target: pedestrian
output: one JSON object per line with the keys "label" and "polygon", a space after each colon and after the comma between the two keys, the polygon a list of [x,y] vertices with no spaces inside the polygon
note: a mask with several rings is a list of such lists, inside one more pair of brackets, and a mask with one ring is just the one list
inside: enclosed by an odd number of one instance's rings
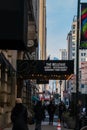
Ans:
{"label": "pedestrian", "polygon": [[56,108],[52,101],[50,101],[50,103],[47,107],[48,112],[49,116],[49,125],[52,125],[53,124],[53,120],[55,111],[55,107]]}
{"label": "pedestrian", "polygon": [[62,117],[63,112],[67,111],[66,110],[65,104],[63,102],[62,100],[59,104],[59,118],[61,122],[63,120]]}
{"label": "pedestrian", "polygon": [[45,118],[45,113],[46,107],[44,102],[42,105],[42,119],[44,122]]}
{"label": "pedestrian", "polygon": [[82,126],[82,120],[81,120],[83,109],[82,101],[80,100],[78,100],[77,108],[77,112],[78,124],[75,125],[77,125],[77,129],[80,130]]}
{"label": "pedestrian", "polygon": [[11,112],[11,120],[13,125],[12,130],[28,130],[28,120],[27,122],[28,118],[28,115],[27,108],[23,105],[22,100],[21,98],[16,98],[16,103]]}
{"label": "pedestrian", "polygon": [[41,123],[43,119],[43,115],[42,111],[43,113],[42,102],[41,101],[37,101],[36,105],[34,106],[35,120],[35,130],[41,130]]}

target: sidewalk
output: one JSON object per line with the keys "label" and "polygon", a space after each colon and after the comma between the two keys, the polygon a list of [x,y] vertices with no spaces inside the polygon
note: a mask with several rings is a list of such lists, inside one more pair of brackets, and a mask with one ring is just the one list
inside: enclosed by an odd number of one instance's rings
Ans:
{"label": "sidewalk", "polygon": [[[58,116],[54,116],[54,118],[53,125],[49,125],[49,117],[47,115],[46,118],[43,122],[42,120],[42,130],[57,130],[58,122]],[[62,123],[60,124],[61,126],[60,130],[74,130],[72,129],[64,128]],[[35,124],[33,125],[29,125],[29,130],[35,130]],[[11,123],[8,127],[9,128],[2,129],[5,130],[12,130],[12,125]]]}
{"label": "sidewalk", "polygon": [[[48,125],[42,125],[42,130],[57,130],[56,126]],[[29,125],[29,130],[35,130],[35,125]],[[72,129],[63,128],[62,126],[61,130],[74,130]],[[10,128],[6,128],[3,130],[12,130],[12,127],[8,127]]]}

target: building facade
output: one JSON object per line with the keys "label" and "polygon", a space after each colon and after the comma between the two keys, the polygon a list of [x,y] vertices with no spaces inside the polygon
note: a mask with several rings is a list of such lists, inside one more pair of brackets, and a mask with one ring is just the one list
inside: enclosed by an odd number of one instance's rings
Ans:
{"label": "building facade", "polygon": [[59,59],[62,60],[67,60],[67,50],[65,49],[60,49],[59,52]]}
{"label": "building facade", "polygon": [[[61,88],[62,92],[61,90],[61,96],[62,100],[66,103],[66,100],[68,97],[64,95],[68,95],[67,90],[67,81],[66,80],[62,80]],[[60,49],[59,52],[59,59],[62,60],[67,60],[68,54],[67,53],[67,49]],[[60,81],[58,81],[59,83],[60,86]]]}
{"label": "building facade", "polygon": [[[39,55],[39,59],[42,60],[46,60],[46,54],[47,56],[46,51],[47,47],[46,46],[46,34],[47,36],[46,32],[47,34],[46,23],[46,0],[39,0],[39,53],[40,51]],[[42,92],[46,89],[46,85],[44,84],[40,84],[39,87],[39,91]]]}
{"label": "building facade", "polygon": [[[74,16],[72,23],[71,29],[67,36],[68,50],[68,59],[70,60],[74,60],[74,74],[71,79],[70,81],[69,79],[69,84],[68,85],[70,93],[72,93],[72,95],[75,95],[76,91],[76,59],[77,61],[76,57],[77,43],[77,16]],[[81,63],[86,61],[87,57],[87,49],[79,49],[79,67],[78,65],[79,69],[79,91],[81,94],[81,81],[80,83],[81,78],[80,80],[81,76],[80,77],[81,73]]]}
{"label": "building facade", "polygon": [[24,79],[18,78],[17,71],[17,60],[38,60],[39,58],[39,12],[40,0],[27,0],[28,11],[27,14],[28,21],[27,32],[27,46],[25,51],[11,50],[0,50],[0,127],[6,127],[4,126],[11,122],[10,117],[11,112],[13,105],[14,107],[15,102],[15,98],[17,97],[21,97],[23,101],[23,102],[28,108],[29,109],[32,104],[31,97],[32,99],[32,95],[36,95],[36,94],[38,90],[39,89],[37,83],[36,85],[36,80]]}
{"label": "building facade", "polygon": [[39,10],[39,36],[40,50],[40,58],[41,60],[45,60],[46,58],[46,32],[47,34],[46,25],[46,0],[39,0],[40,7]]}

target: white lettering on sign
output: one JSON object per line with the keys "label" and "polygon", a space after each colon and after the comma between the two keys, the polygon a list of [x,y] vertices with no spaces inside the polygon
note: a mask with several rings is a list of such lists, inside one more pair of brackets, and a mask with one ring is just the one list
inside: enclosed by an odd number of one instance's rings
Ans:
{"label": "white lettering on sign", "polygon": [[44,65],[44,70],[47,71],[67,71],[68,66],[67,68],[66,63],[46,63],[45,67]]}

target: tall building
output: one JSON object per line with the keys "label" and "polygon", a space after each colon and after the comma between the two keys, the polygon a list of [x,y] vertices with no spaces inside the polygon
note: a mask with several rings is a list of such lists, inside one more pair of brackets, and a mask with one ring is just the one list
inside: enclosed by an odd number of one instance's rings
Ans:
{"label": "tall building", "polygon": [[39,0],[39,37],[40,51],[40,58],[41,60],[45,60],[46,58],[46,0]]}
{"label": "tall building", "polygon": [[[15,103],[15,98],[17,97],[21,97],[23,101],[23,102],[29,109],[31,106],[31,95],[35,92],[36,88],[34,81],[33,80],[31,85],[31,81],[28,79],[26,80],[22,78],[18,78],[17,72],[16,67],[17,69],[17,60],[34,60],[38,59],[38,43],[39,36],[38,38],[39,30],[38,32],[39,28],[39,0],[28,0],[27,3],[28,10],[27,11],[26,16],[27,14],[28,25],[26,26],[28,31],[27,34],[27,44],[26,46],[27,50],[25,51],[12,50],[8,50],[7,48],[4,50],[0,50],[0,128],[3,128],[12,121],[10,119],[10,114],[13,107]],[[9,6],[10,7],[11,7],[11,3],[8,2]],[[24,24],[26,25],[25,21]],[[7,6],[6,4],[5,8]],[[22,20],[21,23],[23,22]],[[7,43],[8,45],[8,40]],[[13,6],[13,3],[12,4]],[[15,8],[15,5],[14,6]],[[2,11],[1,12],[2,14]],[[11,13],[12,15],[12,12]],[[14,16],[14,13],[13,14]],[[6,28],[6,25],[5,26]]]}
{"label": "tall building", "polygon": [[[74,71],[76,75],[76,54],[77,40],[77,18],[78,17],[74,16],[73,21],[71,26],[71,30],[68,34],[67,36],[68,50],[68,59],[73,60],[74,60]],[[82,61],[86,61],[87,55],[87,49],[79,49],[79,68],[81,68],[81,63]]]}
{"label": "tall building", "polygon": [[[77,61],[76,57],[76,53],[77,47],[76,49],[77,45],[77,16],[74,16],[71,27],[71,29],[67,36],[68,50],[68,59],[70,60],[74,60],[74,74],[70,81],[69,82],[69,87],[71,92],[75,94],[76,92],[76,59]],[[79,49],[79,72],[81,67],[81,62],[86,61],[87,57],[87,49]],[[79,92],[80,90],[80,86],[81,86],[79,83]]]}
{"label": "tall building", "polygon": [[67,56],[68,60],[71,60],[72,58],[72,53],[70,53],[72,50],[72,32],[71,30],[68,34],[67,38],[68,44],[67,49],[68,47]]}
{"label": "tall building", "polygon": [[[46,31],[47,33],[46,28],[46,0],[39,0],[39,59],[42,60],[46,60]],[[39,84],[39,92],[43,92],[46,88],[47,87],[43,84]]]}
{"label": "tall building", "polygon": [[60,49],[59,52],[59,59],[62,60],[67,60],[67,50],[65,49]]}
{"label": "tall building", "polygon": [[[58,81],[59,85],[60,90],[61,89],[61,98],[66,104],[66,100],[64,96],[64,92],[65,92],[67,88],[66,87],[66,80],[62,80],[62,84],[60,86],[60,80]],[[62,60],[67,60],[67,49],[59,49],[59,59]],[[60,87],[61,87],[61,88],[60,88]]]}

